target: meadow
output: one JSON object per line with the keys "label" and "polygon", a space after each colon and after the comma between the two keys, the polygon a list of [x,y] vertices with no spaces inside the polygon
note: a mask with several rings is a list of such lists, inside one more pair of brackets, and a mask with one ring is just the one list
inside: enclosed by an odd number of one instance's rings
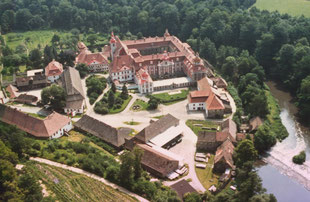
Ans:
{"label": "meadow", "polygon": [[257,0],[255,4],[254,3],[253,8],[254,6],[261,10],[275,11],[279,11],[279,13],[283,14],[287,13],[293,16],[299,16],[303,15],[306,17],[310,17],[310,0]]}

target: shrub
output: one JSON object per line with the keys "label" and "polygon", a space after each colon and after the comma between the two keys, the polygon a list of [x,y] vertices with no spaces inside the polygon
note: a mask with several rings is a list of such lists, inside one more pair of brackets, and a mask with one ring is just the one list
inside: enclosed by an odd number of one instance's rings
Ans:
{"label": "shrub", "polygon": [[38,142],[35,142],[32,146],[32,148],[37,150],[41,150],[41,146],[40,145]]}
{"label": "shrub", "polygon": [[292,159],[295,164],[300,164],[300,165],[304,163],[306,159],[306,156],[305,151],[301,151],[299,154],[294,156],[293,159]]}

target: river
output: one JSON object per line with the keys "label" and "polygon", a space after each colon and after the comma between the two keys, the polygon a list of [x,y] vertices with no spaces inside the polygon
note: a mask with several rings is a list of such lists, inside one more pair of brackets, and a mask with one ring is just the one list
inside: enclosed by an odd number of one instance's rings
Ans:
{"label": "river", "polygon": [[[281,142],[279,142],[268,152],[268,156],[263,159],[264,163],[257,168],[259,176],[262,178],[262,182],[268,193],[272,193],[275,195],[279,202],[310,202],[310,139],[309,128],[304,128],[296,121],[295,116],[297,109],[293,103],[291,103],[292,98],[290,94],[278,88],[274,82],[267,82],[267,83],[273,96],[278,100],[281,111],[280,117],[289,134],[287,138]],[[306,150],[307,160],[303,165],[297,165],[292,162],[292,158],[302,150]]]}

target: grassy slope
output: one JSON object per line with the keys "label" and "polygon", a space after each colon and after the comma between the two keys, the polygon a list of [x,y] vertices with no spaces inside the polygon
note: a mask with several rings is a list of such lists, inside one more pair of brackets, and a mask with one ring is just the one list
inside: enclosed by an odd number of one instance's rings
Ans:
{"label": "grassy slope", "polygon": [[[42,49],[43,48],[49,44],[50,46],[50,42],[54,34],[56,34],[62,37],[66,35],[69,35],[69,33],[60,32],[52,30],[44,30],[40,31],[31,31],[20,33],[11,33],[4,35],[7,45],[14,50],[15,50],[16,47],[21,44],[25,44],[25,40],[28,36],[30,38],[30,42],[26,44],[29,50],[29,51],[33,49],[37,48],[38,44],[40,44]],[[20,37],[16,37],[14,40],[10,41],[9,40],[8,36],[22,36]]]}
{"label": "grassy slope", "polygon": [[253,5],[262,10],[274,11],[278,10],[281,14],[287,13],[294,16],[299,16],[303,14],[304,15],[307,17],[310,17],[310,1],[308,0],[257,0],[257,2]]}
{"label": "grassy slope", "polygon": [[[118,201],[136,201],[135,199],[98,181],[85,176],[80,174],[75,173],[59,168],[43,164],[32,162],[27,163],[27,168],[39,179],[45,184],[49,192],[53,196],[55,196],[58,201],[109,201],[113,202],[116,198]],[[56,178],[60,182],[55,183]]]}

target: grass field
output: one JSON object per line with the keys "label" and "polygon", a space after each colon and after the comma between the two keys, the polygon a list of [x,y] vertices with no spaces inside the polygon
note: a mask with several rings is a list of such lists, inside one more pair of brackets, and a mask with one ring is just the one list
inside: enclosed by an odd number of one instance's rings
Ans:
{"label": "grass field", "polygon": [[187,120],[186,123],[187,126],[191,128],[193,132],[194,132],[197,136],[199,131],[216,131],[217,128],[220,127],[219,125],[211,121],[201,120]]}
{"label": "grass field", "polygon": [[[147,110],[148,106],[148,103],[142,100],[138,99],[136,99],[134,103],[132,105],[130,109],[134,111],[138,111]],[[134,106],[139,106],[139,107],[138,109],[134,109]]]}
{"label": "grass field", "polygon": [[151,96],[156,98],[159,99],[162,104],[166,105],[170,105],[186,99],[189,92],[189,90],[181,90],[181,92],[176,94],[160,93],[156,94],[152,94]]}
{"label": "grass field", "polygon": [[216,185],[218,184],[218,180],[220,176],[212,172],[212,166],[214,163],[214,155],[211,155],[211,158],[209,160],[205,169],[199,168],[195,168],[196,173],[199,180],[203,186],[207,189],[209,189],[212,185]]}
{"label": "grass field", "polygon": [[293,16],[301,16],[302,14],[307,17],[310,17],[310,1],[308,0],[257,0],[255,4],[252,6],[254,6],[262,10],[274,11],[278,10],[281,14],[285,14],[285,13],[289,14]]}
{"label": "grass field", "polygon": [[[18,45],[23,44],[27,47],[29,51],[38,47],[39,43],[43,49],[46,45],[51,45],[51,40],[54,34],[56,34],[62,37],[67,36],[65,35],[70,35],[70,33],[61,32],[53,30],[42,30],[40,31],[31,31],[19,33],[11,33],[4,35],[5,40],[8,46],[14,50]],[[26,42],[26,39],[29,39],[29,42]]]}
{"label": "grass field", "polygon": [[33,162],[29,162],[26,167],[35,177],[41,180],[44,185],[45,185],[50,196],[55,197],[57,201],[104,201],[108,202],[121,201],[137,201],[132,197],[110,187],[98,181],[83,175],[79,174],[59,168],[43,164]]}

